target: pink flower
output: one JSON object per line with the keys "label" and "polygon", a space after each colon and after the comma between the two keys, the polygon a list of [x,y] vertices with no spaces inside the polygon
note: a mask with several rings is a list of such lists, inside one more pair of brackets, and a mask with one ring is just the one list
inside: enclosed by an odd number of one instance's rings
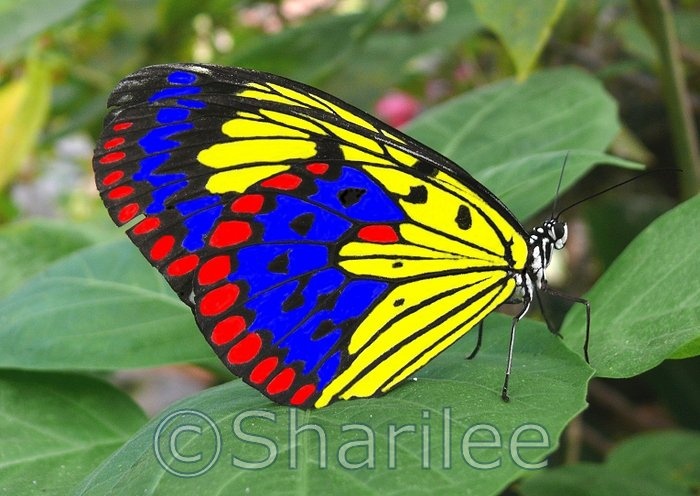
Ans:
{"label": "pink flower", "polygon": [[377,117],[394,127],[399,127],[409,121],[421,111],[421,104],[414,96],[402,91],[395,90],[387,93],[378,100],[374,108],[374,112]]}

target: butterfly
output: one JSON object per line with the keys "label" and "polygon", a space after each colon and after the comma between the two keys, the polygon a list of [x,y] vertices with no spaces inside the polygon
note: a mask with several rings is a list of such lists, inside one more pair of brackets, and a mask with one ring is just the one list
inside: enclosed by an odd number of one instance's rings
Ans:
{"label": "butterfly", "polygon": [[194,64],[173,64],[146,67],[120,81],[108,100],[110,109],[93,160],[97,188],[115,224],[128,226],[128,236],[189,308],[211,348],[233,373],[277,403],[304,408],[321,408],[335,401],[380,396],[406,380],[505,302],[523,304],[513,321],[503,398],[507,396],[516,324],[527,312],[537,289],[546,289],[545,271],[554,250],[563,248],[567,240],[567,224],[554,216],[528,233],[496,196],[450,160],[373,117],[317,89],[274,75],[246,69]]}

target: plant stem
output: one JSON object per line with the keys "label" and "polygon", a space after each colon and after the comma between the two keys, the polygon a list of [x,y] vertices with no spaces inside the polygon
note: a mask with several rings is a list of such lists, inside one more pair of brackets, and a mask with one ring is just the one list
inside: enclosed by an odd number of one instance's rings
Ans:
{"label": "plant stem", "polygon": [[684,171],[680,186],[682,196],[686,199],[692,197],[700,191],[700,156],[697,131],[693,118],[691,105],[681,60],[681,52],[673,20],[672,10],[669,0],[633,0],[634,5],[643,24],[656,46],[660,61],[660,77],[663,94],[668,112],[675,158],[679,167]]}

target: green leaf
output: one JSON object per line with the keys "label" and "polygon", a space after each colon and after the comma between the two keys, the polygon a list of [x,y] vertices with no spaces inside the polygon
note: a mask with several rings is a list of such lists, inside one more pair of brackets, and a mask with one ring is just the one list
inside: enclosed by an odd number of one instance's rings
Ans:
{"label": "green leaf", "polygon": [[0,301],[0,367],[44,369],[86,369],[109,370],[213,359],[214,355],[198,331],[189,308],[176,297],[161,275],[151,268],[135,247],[124,240],[90,247],[79,251],[63,259],[7,297]]}
{"label": "green leaf", "polygon": [[254,45],[235,52],[230,60],[225,60],[227,64],[253,68],[271,72],[311,83],[324,75],[327,65],[345,54],[355,42],[356,31],[368,20],[367,13],[349,15],[327,16],[307,22],[297,27],[287,29],[275,35],[261,38],[259,42]]}
{"label": "green leaf", "polygon": [[92,244],[96,240],[88,233],[74,224],[38,219],[33,219],[28,221],[10,224],[0,227],[0,259],[3,263],[0,267],[0,297],[5,296],[27,279],[46,267],[53,262],[77,250]]}
{"label": "green leaf", "polygon": [[[682,349],[684,356],[689,356],[691,349],[697,355],[700,335],[700,297],[696,283],[700,278],[700,266],[697,262],[697,234],[700,230],[700,196],[696,196],[657,219],[640,234],[615,261],[586,296],[591,305],[591,329],[590,358],[598,376],[619,378],[634,376],[652,368]],[[585,318],[581,308],[574,308],[567,316],[562,328],[565,341],[572,349],[580,350],[583,339],[583,327],[581,323]]]}
{"label": "green leaf", "polygon": [[85,376],[66,374],[48,374],[11,371],[0,371],[0,431],[2,435],[2,446],[0,450],[0,493],[22,495],[57,494],[69,494],[72,488],[129,438],[146,420],[145,415],[128,397],[103,381]]}
{"label": "green leaf", "polygon": [[[510,453],[511,438],[518,438],[518,427],[528,432],[519,439],[535,443],[546,432],[547,447],[514,449],[524,463],[537,464],[553,450],[566,423],[585,407],[586,382],[592,372],[582,360],[570,352],[540,324],[525,320],[519,328],[509,404],[500,399],[510,319],[499,314],[488,319],[483,348],[475,359],[467,362],[463,357],[474,345],[473,336],[467,336],[420,371],[416,379],[381,398],[336,403],[321,410],[303,411],[275,405],[240,380],[217,387],[175,405],[152,421],[86,479],[77,494],[134,494],[146,486],[156,493],[224,494],[236,488],[255,494],[273,493],[302,494],[326,494],[331,486],[333,494],[388,494],[399,490],[413,494],[497,494],[525,471]],[[179,454],[202,457],[189,463],[178,462],[170,449],[173,438]],[[501,447],[473,447],[469,441],[494,441],[493,432],[498,432]],[[264,470],[241,468],[241,462],[262,462],[269,458],[269,463],[258,463]],[[371,452],[374,458],[374,468],[352,468],[350,464],[367,463]],[[189,424],[200,433],[176,434]],[[403,430],[391,443],[389,429]],[[321,454],[320,435],[325,437],[325,456]],[[478,468],[476,464],[495,463],[491,469]],[[467,437],[466,458],[462,455],[463,438]],[[216,452],[218,434],[222,451]],[[320,469],[320,458],[328,464]],[[167,473],[163,466],[180,474]]]}
{"label": "green leaf", "polygon": [[4,116],[0,123],[0,156],[3,162],[0,172],[0,189],[4,189],[13,178],[30,153],[48,116],[50,99],[51,84],[49,71],[37,60],[31,60],[27,65],[23,75],[0,88],[0,115]]}
{"label": "green leaf", "polygon": [[90,0],[24,0],[20,1],[10,0],[0,0],[0,50],[7,50],[18,44],[47,29],[57,23],[68,18]]}
{"label": "green leaf", "polygon": [[566,494],[581,496],[616,496],[622,494],[631,494],[643,496],[675,496],[681,494],[692,494],[700,485],[700,435],[695,432],[670,431],[639,435],[619,445],[609,456],[606,464],[579,464],[542,472],[524,481],[520,488],[521,492],[524,496],[552,496]]}
{"label": "green leaf", "polygon": [[700,433],[687,431],[663,431],[639,435],[619,445],[609,454],[606,465],[615,471],[623,472],[633,475],[644,474],[645,479],[672,487],[681,492],[688,494],[700,487]]}
{"label": "green leaf", "polygon": [[552,28],[563,11],[567,0],[529,0],[525,3],[521,0],[471,0],[474,9],[483,23],[497,35],[510,55],[516,68],[516,73],[519,80],[524,80],[532,70],[539,55],[550,36]]}
{"label": "green leaf", "polygon": [[[596,151],[574,149],[565,153],[559,152],[548,152],[530,155],[494,166],[476,175],[477,179],[482,182],[520,219],[527,219],[554,200],[558,182],[564,162],[566,160],[565,176],[562,182],[562,191],[564,191],[587,173],[597,164],[606,164],[635,169],[641,169],[643,165]],[[544,192],[544,194],[533,194],[533,192]]]}
{"label": "green leaf", "polygon": [[610,157],[602,153],[612,141],[619,129],[616,104],[597,80],[577,69],[558,69],[539,72],[522,84],[509,80],[481,88],[450,100],[422,114],[406,127],[406,132],[450,158],[492,190],[521,220],[528,217],[552,201],[565,156],[569,153],[563,185],[563,190],[601,161],[628,167],[640,167],[635,164]]}

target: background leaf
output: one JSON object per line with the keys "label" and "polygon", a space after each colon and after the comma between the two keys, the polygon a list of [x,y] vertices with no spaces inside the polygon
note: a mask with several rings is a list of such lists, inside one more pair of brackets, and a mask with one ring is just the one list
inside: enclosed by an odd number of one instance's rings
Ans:
{"label": "background leaf", "polygon": [[0,0],[0,50],[6,50],[40,33],[55,24],[74,15],[76,11],[90,0],[24,0],[20,1],[8,0]]}
{"label": "background leaf", "polygon": [[19,222],[6,225],[0,227],[0,260],[4,261],[0,268],[0,297],[4,296],[17,287],[23,282],[56,260],[95,242],[94,236],[74,224],[40,219],[34,219],[23,222]]}
{"label": "background leaf", "polygon": [[[228,64],[270,71],[295,79],[303,79],[307,81],[313,81],[322,76],[325,67],[319,65],[319,61],[329,64],[344,55],[354,43],[357,31],[364,23],[369,21],[369,13],[322,17],[295,28],[289,28],[275,35],[261,38],[253,45],[235,53]],[[324,40],[323,44],[318,42]]]}
{"label": "background leaf", "polygon": [[214,355],[198,331],[189,308],[178,299],[162,277],[152,268],[128,240],[107,243],[87,248],[63,259],[0,302],[0,367],[29,368],[46,370],[85,369],[110,370],[214,359]]}
{"label": "background leaf", "polygon": [[517,75],[519,80],[524,80],[531,71],[540,53],[551,34],[552,27],[559,18],[567,0],[529,0],[525,2],[518,0],[501,0],[497,1],[481,0],[470,0],[480,20],[493,31],[503,43],[515,66]]}
{"label": "background leaf", "polygon": [[[603,377],[630,377],[652,368],[682,348],[685,356],[700,355],[700,289],[696,283],[700,278],[700,266],[697,262],[697,234],[700,230],[700,195],[659,217],[635,239],[606,272],[587,295],[592,308],[590,356],[597,375]],[[583,310],[575,307],[568,315],[562,327],[565,342],[573,349],[579,350],[583,341],[581,322]]]}
{"label": "background leaf", "polygon": [[521,487],[521,491],[524,496],[551,496],[565,494],[600,496],[627,494],[657,496],[691,494],[700,487],[700,436],[695,432],[669,431],[643,434],[621,444],[611,452],[605,464],[579,464],[538,473],[524,482]]}
{"label": "background leaf", "polygon": [[0,371],[0,431],[3,435],[0,450],[0,493],[21,495],[50,494],[67,494],[103,460],[126,441],[146,420],[145,415],[125,394],[99,379],[69,374],[48,374],[13,371]]}
{"label": "background leaf", "polygon": [[[529,321],[521,322],[512,378],[511,403],[500,400],[510,319],[498,314],[488,318],[482,350],[472,362],[463,358],[474,345],[473,336],[467,336],[418,373],[416,378],[383,398],[336,403],[322,410],[302,411],[276,405],[240,381],[213,388],[169,408],[145,427],[87,478],[77,494],[133,494],[137,489],[147,487],[158,493],[224,493],[245,487],[252,494],[274,493],[305,494],[325,493],[331,486],[333,494],[382,494],[407,491],[412,494],[452,493],[481,495],[496,494],[525,471],[514,463],[509,451],[511,437],[520,425],[542,425],[549,438],[549,448],[525,448],[518,452],[526,463],[539,463],[554,447],[565,424],[585,406],[585,389],[591,370],[540,324]],[[159,424],[174,412],[194,409],[213,421],[220,435],[222,449],[211,470],[190,479],[167,474],[154,455],[153,442]],[[185,438],[178,446],[180,453],[203,453],[202,463],[180,464],[167,453],[169,437],[159,436],[159,449],[167,466],[184,474],[201,468],[214,457],[214,429],[205,425],[203,433]],[[469,427],[481,428],[487,423],[501,435],[502,448],[473,448],[468,453],[479,463],[501,462],[488,471],[470,466],[462,455],[462,440]],[[233,458],[250,462],[265,460],[271,453],[257,441],[239,436],[232,426],[241,415],[252,416],[240,425],[244,432],[273,441],[278,454],[264,471],[239,468],[233,464]],[[341,446],[347,443],[367,440],[368,434],[359,425],[374,433],[374,468],[345,469],[340,459],[359,464],[368,457],[368,446],[353,448],[341,455]],[[325,432],[327,468],[319,468],[320,444],[317,431],[301,432],[290,439],[290,424],[297,429],[313,423]],[[413,426],[414,431],[396,436],[395,469],[389,468],[389,427]],[[446,414],[450,425],[447,437],[450,449],[444,449]],[[487,441],[490,435],[482,431],[470,439]],[[535,442],[538,436],[531,431],[526,439]],[[297,467],[290,468],[293,451]],[[184,413],[179,422],[193,419]],[[426,462],[430,470],[421,467]]]}

